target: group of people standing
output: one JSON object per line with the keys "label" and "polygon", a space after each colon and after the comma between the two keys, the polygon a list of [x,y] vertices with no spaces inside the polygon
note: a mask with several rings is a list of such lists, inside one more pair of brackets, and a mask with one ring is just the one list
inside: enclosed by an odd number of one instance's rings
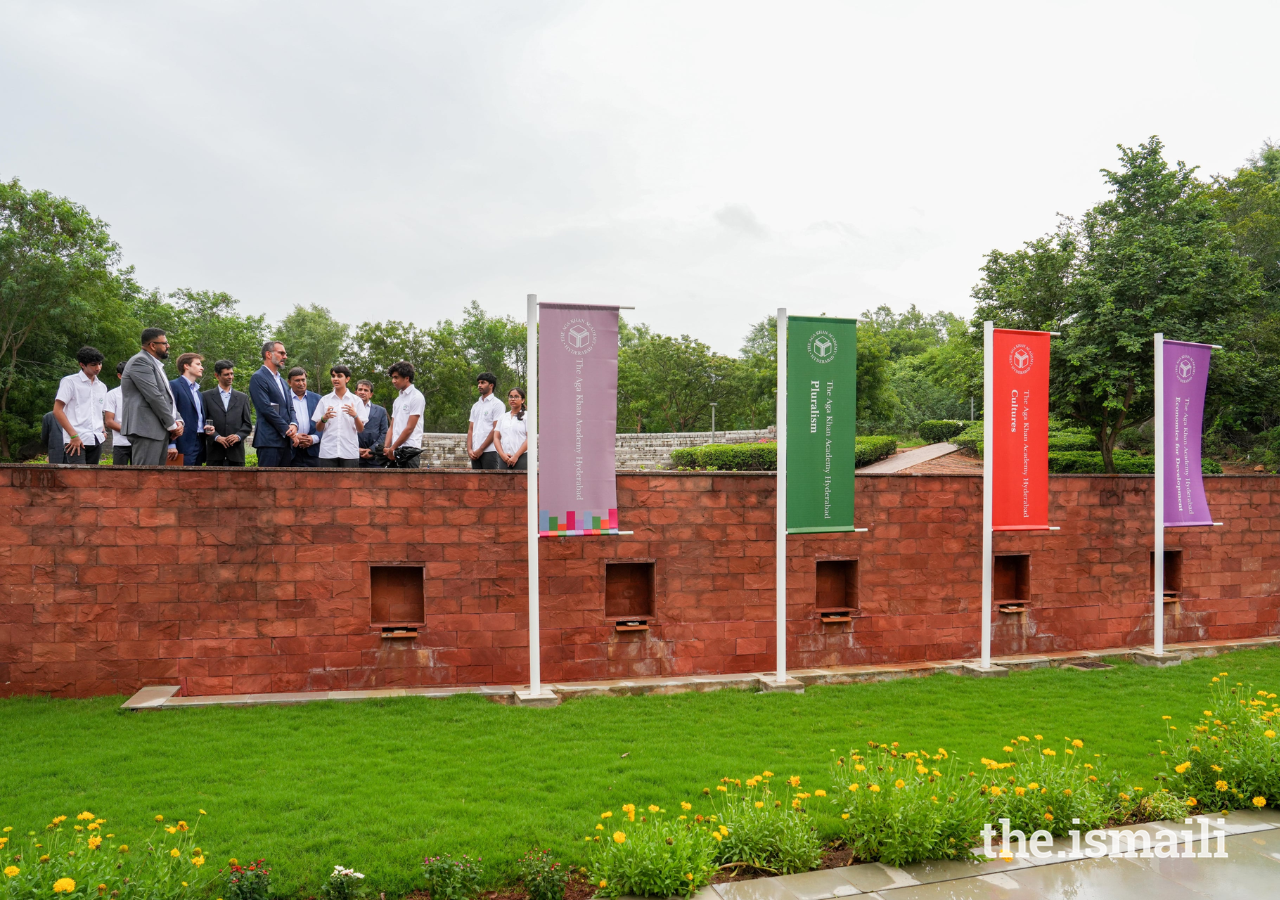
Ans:
{"label": "group of people standing", "polygon": [[[52,412],[45,417],[42,439],[52,463],[98,465],[108,429],[112,432],[113,465],[174,465],[245,466],[245,447],[251,436],[259,467],[420,468],[425,398],[414,385],[415,369],[408,361],[394,363],[387,372],[397,392],[391,413],[372,402],[373,383],[362,379],[350,390],[352,373],[345,364],[330,367],[332,391],[324,396],[308,389],[305,369],[285,368],[287,353],[283,342],[271,339],[262,346],[262,366],[250,377],[248,394],[234,389],[235,365],[226,359],[213,363],[217,388],[200,391],[205,362],[199,353],[183,353],[175,361],[179,376],[169,380],[163,368],[171,349],[164,329],[148,328],[141,333],[141,351],[115,368],[120,385],[109,391],[100,377],[105,356],[93,347],[83,347],[76,356],[81,371],[61,379]],[[524,391],[516,387],[509,393],[510,413],[494,395],[497,379],[487,371],[476,378],[480,397],[471,412],[466,444],[473,469],[526,469],[527,430]],[[256,429],[249,406],[256,412]]]}

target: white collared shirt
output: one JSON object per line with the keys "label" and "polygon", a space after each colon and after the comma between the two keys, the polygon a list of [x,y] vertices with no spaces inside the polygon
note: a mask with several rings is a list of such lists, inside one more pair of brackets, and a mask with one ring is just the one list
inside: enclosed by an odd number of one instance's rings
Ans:
{"label": "white collared shirt", "polygon": [[340,399],[335,391],[323,396],[311,418],[313,422],[319,423],[330,408],[335,409],[335,415],[325,423],[320,435],[319,459],[358,459],[360,450],[356,419],[347,414],[343,407],[351,405],[361,423],[368,423],[368,409],[358,396],[348,391]]}
{"label": "white collared shirt", "polygon": [[[117,424],[121,424],[123,401],[122,388],[118,386],[107,392],[104,407],[104,412],[111,412]],[[112,446],[131,446],[128,438],[120,431],[114,431],[112,435]]]}
{"label": "white collared shirt", "polygon": [[305,394],[301,397],[291,390],[290,395],[297,424],[299,433],[304,435],[308,433],[306,424],[310,419],[310,414]]}
{"label": "white collared shirt", "polygon": [[96,445],[105,442],[105,429],[103,421],[103,412],[108,391],[100,379],[91,379],[82,371],[61,378],[55,400],[63,401],[65,414],[74,432],[63,431],[63,444],[69,444],[73,433],[86,445]]}
{"label": "white collared shirt", "polygon": [[501,440],[503,451],[509,455],[517,453],[527,440],[527,418],[517,419],[514,413],[508,411],[497,421],[496,430]]}
{"label": "white collared shirt", "polygon": [[[493,431],[494,424],[504,415],[506,408],[502,401],[498,399],[493,392],[486,397],[477,400],[471,409],[469,422],[473,425],[471,446],[467,449],[474,450],[480,447]],[[491,446],[484,452],[496,452],[496,448]]]}
{"label": "white collared shirt", "polygon": [[224,411],[229,411],[229,403],[232,393],[232,389],[223,390],[219,384],[218,389],[223,407]]}
{"label": "white collared shirt", "polygon": [[204,419],[202,399],[198,383],[191,380],[184,375],[183,379],[187,384],[196,411],[197,421],[195,426],[197,431],[203,431],[204,425]]}
{"label": "white collared shirt", "polygon": [[386,446],[392,446],[407,426],[410,416],[418,416],[416,424],[409,437],[400,446],[421,449],[423,434],[423,424],[422,417],[425,411],[425,398],[411,383],[405,390],[401,391],[394,401],[386,441]]}

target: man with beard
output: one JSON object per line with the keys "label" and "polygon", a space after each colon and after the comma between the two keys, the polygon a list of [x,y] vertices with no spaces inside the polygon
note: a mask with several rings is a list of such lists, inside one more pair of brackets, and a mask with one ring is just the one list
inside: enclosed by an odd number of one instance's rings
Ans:
{"label": "man with beard", "polygon": [[121,377],[122,408],[121,413],[121,432],[127,437],[132,448],[131,465],[159,466],[165,463],[167,446],[169,458],[176,458],[177,451],[173,443],[183,432],[183,421],[177,412],[177,405],[163,367],[163,361],[169,356],[169,345],[164,329],[146,328],[141,335],[142,349],[127,362]]}

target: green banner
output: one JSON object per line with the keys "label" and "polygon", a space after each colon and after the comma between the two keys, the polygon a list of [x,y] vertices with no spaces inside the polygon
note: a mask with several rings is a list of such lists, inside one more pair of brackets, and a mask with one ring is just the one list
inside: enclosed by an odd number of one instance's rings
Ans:
{"label": "green banner", "polygon": [[857,328],[855,319],[795,316],[787,319],[787,529],[789,533],[853,532],[854,528],[854,488],[856,417]]}

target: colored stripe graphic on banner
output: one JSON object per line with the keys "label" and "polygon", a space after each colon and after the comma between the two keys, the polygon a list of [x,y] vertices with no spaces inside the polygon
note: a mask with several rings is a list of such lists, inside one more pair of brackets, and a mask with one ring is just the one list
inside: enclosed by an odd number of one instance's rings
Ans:
{"label": "colored stripe graphic on banner", "polygon": [[1207,503],[1201,466],[1204,401],[1212,353],[1209,345],[1164,340],[1164,395],[1164,517],[1166,526],[1213,525]]}
{"label": "colored stripe graphic on banner", "polygon": [[857,324],[855,319],[793,316],[788,318],[786,390],[787,408],[787,532],[792,533],[848,532],[854,530],[854,472],[856,465],[856,410]]}
{"label": "colored stripe graphic on banner", "polygon": [[540,305],[538,343],[539,369],[538,425],[539,447],[539,533],[543,536],[578,536],[618,533],[615,451],[618,362],[618,308],[545,304]]}
{"label": "colored stripe graphic on banner", "polygon": [[1050,335],[1046,332],[995,329],[993,335],[993,408],[984,413],[992,418],[992,447],[985,447],[983,452],[992,453],[992,529],[996,531],[1048,529],[1048,422]]}

